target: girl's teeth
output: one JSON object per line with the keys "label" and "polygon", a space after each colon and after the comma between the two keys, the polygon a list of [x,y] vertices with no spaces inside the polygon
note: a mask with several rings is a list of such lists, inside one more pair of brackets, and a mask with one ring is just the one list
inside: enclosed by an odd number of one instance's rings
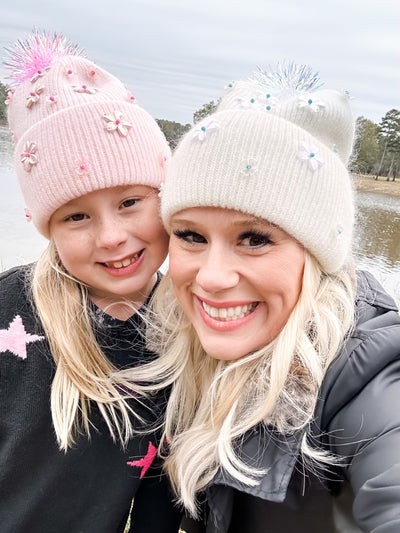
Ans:
{"label": "girl's teeth", "polygon": [[112,268],[120,268],[129,266],[132,262],[134,262],[138,259],[139,255],[140,254],[134,254],[136,255],[131,258],[129,258],[122,260],[124,261],[120,261],[112,263],[105,263],[107,267]]}
{"label": "girl's teeth", "polygon": [[231,307],[225,308],[216,308],[209,305],[202,301],[203,308],[208,315],[215,319],[223,321],[230,321],[238,319],[243,318],[253,312],[257,305],[257,302],[242,306]]}

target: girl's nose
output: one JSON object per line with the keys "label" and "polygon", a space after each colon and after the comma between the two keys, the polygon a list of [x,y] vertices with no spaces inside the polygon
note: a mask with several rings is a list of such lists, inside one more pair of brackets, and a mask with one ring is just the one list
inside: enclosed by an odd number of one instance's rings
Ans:
{"label": "girl's nose", "polygon": [[114,219],[113,217],[109,217],[97,225],[96,232],[96,243],[99,248],[115,248],[126,242],[128,237],[128,233],[126,229],[119,219]]}
{"label": "girl's nose", "polygon": [[229,253],[225,253],[219,248],[214,249],[210,248],[205,258],[204,255],[201,259],[196,277],[196,281],[203,291],[210,293],[215,293],[235,287],[239,282],[240,276],[236,268],[235,262],[230,258]]}

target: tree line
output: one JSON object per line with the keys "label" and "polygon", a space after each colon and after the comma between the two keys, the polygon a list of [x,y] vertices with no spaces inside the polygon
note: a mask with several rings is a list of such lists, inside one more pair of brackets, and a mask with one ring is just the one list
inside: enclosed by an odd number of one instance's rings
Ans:
{"label": "tree line", "polygon": [[[355,148],[350,170],[355,173],[368,175],[374,175],[376,180],[380,176],[393,181],[400,176],[400,111],[396,109],[390,109],[378,124],[361,116],[356,119],[356,137]],[[173,150],[179,142],[180,138],[191,128],[192,124],[181,124],[177,122],[161,119],[156,119]],[[194,112],[193,119],[194,124],[215,111],[219,102],[212,100]],[[7,109],[5,102],[8,92],[7,86],[0,82],[0,124],[7,124]]]}
{"label": "tree line", "polygon": [[7,86],[0,82],[0,125],[2,124],[6,124],[7,122],[7,107],[5,103],[6,98],[8,93],[8,89]]}

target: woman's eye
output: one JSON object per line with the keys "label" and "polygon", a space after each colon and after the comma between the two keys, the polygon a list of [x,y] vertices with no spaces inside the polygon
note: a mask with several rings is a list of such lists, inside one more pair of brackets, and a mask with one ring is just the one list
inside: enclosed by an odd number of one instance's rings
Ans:
{"label": "woman's eye", "polygon": [[195,244],[202,244],[207,242],[205,238],[200,234],[190,230],[177,230],[173,232],[176,237],[188,243]]}
{"label": "woman's eye", "polygon": [[256,248],[258,248],[272,244],[270,235],[254,232],[250,232],[244,234],[240,236],[239,241],[241,245]]}
{"label": "woman's eye", "polygon": [[65,220],[67,221],[78,222],[84,220],[88,216],[82,213],[77,213],[67,217]]}
{"label": "woman's eye", "polygon": [[126,208],[128,208],[134,206],[138,201],[138,199],[136,198],[132,198],[125,200],[121,205],[121,207]]}

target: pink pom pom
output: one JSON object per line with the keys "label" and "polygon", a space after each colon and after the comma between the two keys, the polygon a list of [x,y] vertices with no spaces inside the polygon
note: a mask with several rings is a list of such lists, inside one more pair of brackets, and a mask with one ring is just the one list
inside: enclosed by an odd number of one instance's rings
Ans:
{"label": "pink pom pom", "polygon": [[9,69],[12,73],[6,78],[11,80],[11,84],[18,85],[25,81],[33,78],[34,82],[38,76],[43,75],[43,72],[50,67],[57,58],[70,55],[79,56],[84,54],[82,49],[68,41],[62,34],[41,32],[35,30],[24,40],[18,40],[13,48],[6,49],[8,55],[8,59],[4,63],[5,68]]}

